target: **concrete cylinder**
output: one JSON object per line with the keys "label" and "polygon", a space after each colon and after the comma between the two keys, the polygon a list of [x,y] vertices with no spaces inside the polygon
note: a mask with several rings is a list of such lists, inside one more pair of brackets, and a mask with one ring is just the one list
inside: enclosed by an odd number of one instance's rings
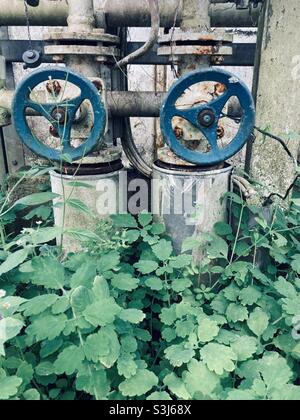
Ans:
{"label": "concrete cylinder", "polygon": [[[121,186],[120,181],[123,170],[107,173],[109,174],[72,176],[66,175],[62,175],[56,172],[51,172],[50,175],[52,188],[52,192],[58,194],[61,198],[54,200],[54,209],[55,225],[59,227],[64,227],[64,230],[75,229],[83,229],[95,232],[96,227],[99,223],[99,219],[106,219],[112,214],[119,213],[124,205],[126,193]],[[78,240],[66,233],[62,244],[65,252],[78,252],[81,248]],[[79,202],[84,203],[90,211],[90,216],[87,212],[83,212],[76,208],[76,201],[80,207]],[[57,204],[63,202],[63,199],[66,203],[66,212],[62,206]],[[77,186],[76,183],[85,184],[91,188],[84,186]],[[58,244],[61,245],[61,238],[57,238]]]}
{"label": "concrete cylinder", "polygon": [[167,232],[172,239],[175,251],[179,253],[181,252],[183,242],[187,238],[211,232],[216,223],[222,221],[228,222],[228,214],[226,200],[222,201],[222,197],[230,190],[230,181],[233,168],[228,165],[224,168],[215,170],[199,171],[185,168],[181,171],[169,169],[164,169],[155,165],[153,171],[153,208],[156,219],[163,221],[166,226]]}

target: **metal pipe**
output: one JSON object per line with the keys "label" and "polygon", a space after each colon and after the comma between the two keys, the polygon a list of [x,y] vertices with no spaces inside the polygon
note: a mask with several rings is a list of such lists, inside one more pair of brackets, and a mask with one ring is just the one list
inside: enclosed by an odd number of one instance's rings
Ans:
{"label": "metal pipe", "polygon": [[[161,105],[166,93],[162,92],[158,93],[150,92],[128,92],[108,91],[106,101],[109,114],[115,117],[159,117]],[[12,103],[14,95],[14,91],[3,89],[0,92],[0,108],[7,110],[10,114],[12,107]],[[39,97],[39,102],[45,104],[46,100],[45,94],[42,91]],[[29,111],[28,116],[37,116],[35,112]]]}
{"label": "metal pipe", "polygon": [[[96,21],[102,20],[102,13],[105,13],[109,27],[137,27],[135,26],[145,27],[150,26],[151,22],[150,13],[147,6],[146,0],[141,0],[137,3],[136,0],[109,0],[101,3],[104,9],[96,5],[95,12]],[[248,9],[237,10],[234,2],[225,4],[219,3],[211,4],[210,9],[211,23],[213,27],[248,27],[257,26],[261,9],[260,5],[249,13]],[[63,26],[67,25],[68,7],[66,0],[40,0],[40,5],[37,7],[29,7],[30,24],[33,26]],[[26,26],[26,17],[24,11],[23,2],[16,0],[0,0],[0,26]],[[178,0],[160,0],[161,27],[172,27],[174,23],[175,13],[178,7]],[[178,16],[176,24],[180,25],[182,17],[182,7],[178,11]]]}

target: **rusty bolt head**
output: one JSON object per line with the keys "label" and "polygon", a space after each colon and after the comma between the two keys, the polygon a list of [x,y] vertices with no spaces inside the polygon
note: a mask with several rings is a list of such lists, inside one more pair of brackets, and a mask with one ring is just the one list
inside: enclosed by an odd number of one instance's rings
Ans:
{"label": "rusty bolt head", "polygon": [[218,139],[222,139],[223,138],[225,134],[225,130],[224,127],[220,126],[217,128],[217,133]]}
{"label": "rusty bolt head", "polygon": [[52,136],[58,138],[59,138],[59,135],[56,129],[52,126],[51,125],[49,131]]}
{"label": "rusty bolt head", "polygon": [[224,56],[216,55],[217,56],[212,56],[211,59],[211,64],[214,65],[222,65],[224,62]]}
{"label": "rusty bolt head", "polygon": [[103,90],[103,82],[102,84],[101,80],[97,79],[95,80],[92,81],[92,82],[99,92],[102,92]]}
{"label": "rusty bolt head", "polygon": [[57,80],[49,80],[46,85],[47,92],[53,95],[58,96],[60,93],[62,88],[60,84]]}
{"label": "rusty bolt head", "polygon": [[55,121],[61,125],[64,125],[66,122],[67,115],[66,114],[65,109],[61,108],[56,108],[52,111],[51,116],[53,119]]}
{"label": "rusty bolt head", "polygon": [[181,139],[179,138],[183,138],[184,132],[183,134],[183,129],[181,127],[177,126],[174,129],[174,131],[176,138]]}

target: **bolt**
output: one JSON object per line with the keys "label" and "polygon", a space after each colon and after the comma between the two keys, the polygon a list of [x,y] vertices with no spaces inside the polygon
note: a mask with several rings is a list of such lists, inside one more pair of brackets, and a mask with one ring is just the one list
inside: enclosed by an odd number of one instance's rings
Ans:
{"label": "bolt", "polygon": [[35,57],[35,52],[31,50],[27,52],[27,57],[30,59],[34,59]]}
{"label": "bolt", "polygon": [[61,87],[60,83],[56,80],[49,80],[46,85],[47,92],[53,95],[58,96],[60,93],[62,88]]}
{"label": "bolt", "polygon": [[179,138],[183,138],[184,133],[182,128],[178,126],[177,125],[174,129],[174,131],[176,138],[181,139]]}
{"label": "bolt", "polygon": [[67,116],[65,110],[61,108],[56,109],[56,107],[52,112],[51,114],[52,118],[56,121],[61,125],[65,124],[66,122]]}
{"label": "bolt", "polygon": [[52,136],[58,138],[59,136],[59,135],[56,129],[52,126],[51,125],[49,131]]}
{"label": "bolt", "polygon": [[18,162],[19,161],[16,160],[12,161],[12,165],[15,166],[19,165],[18,164]]}
{"label": "bolt", "polygon": [[97,80],[93,80],[92,82],[99,92],[102,92],[103,90],[103,84],[99,79]]}
{"label": "bolt", "polygon": [[223,138],[225,134],[225,130],[224,127],[220,126],[217,128],[217,133],[218,139],[222,139]]}

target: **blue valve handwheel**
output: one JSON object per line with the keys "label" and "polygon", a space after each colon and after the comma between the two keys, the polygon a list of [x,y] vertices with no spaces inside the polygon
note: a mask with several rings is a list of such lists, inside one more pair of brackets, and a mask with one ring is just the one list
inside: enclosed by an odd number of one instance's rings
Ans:
{"label": "blue valve handwheel", "polygon": [[[63,155],[67,155],[71,158],[73,162],[81,159],[93,151],[95,147],[103,142],[107,119],[107,113],[100,93],[96,87],[91,81],[67,68],[57,67],[50,67],[37,70],[32,73],[21,82],[17,88],[13,99],[12,112],[13,122],[17,133],[23,143],[34,153],[51,161],[61,161]],[[71,83],[80,89],[80,94],[76,98],[62,101],[58,103],[44,103],[35,102],[31,97],[32,91],[40,84],[51,79],[62,81],[62,84]],[[61,141],[61,150],[54,149],[44,144],[35,137],[28,125],[26,117],[26,109],[32,109],[49,121],[56,131]],[[72,147],[71,142],[71,132],[78,111],[81,105],[85,100],[89,100],[93,110],[94,116],[94,124],[89,136],[85,142],[77,148]]]}
{"label": "blue valve handwheel", "polygon": [[[189,73],[177,81],[171,88],[162,106],[161,113],[161,128],[164,139],[173,152],[182,159],[188,162],[201,166],[213,166],[225,161],[233,156],[240,151],[249,139],[255,124],[255,107],[253,98],[251,93],[247,86],[233,74],[223,70],[208,69]],[[226,91],[219,97],[206,104],[198,105],[188,109],[177,109],[176,104],[177,100],[192,86],[201,82],[210,82],[208,81],[219,83],[225,85]],[[238,97],[242,110],[242,114],[239,131],[229,144],[223,148],[219,147],[217,130],[219,121],[222,116],[222,112],[226,104],[231,97]],[[201,131],[208,141],[212,150],[207,153],[191,150],[186,147],[176,136],[172,123],[174,117],[180,117],[186,120]]]}

